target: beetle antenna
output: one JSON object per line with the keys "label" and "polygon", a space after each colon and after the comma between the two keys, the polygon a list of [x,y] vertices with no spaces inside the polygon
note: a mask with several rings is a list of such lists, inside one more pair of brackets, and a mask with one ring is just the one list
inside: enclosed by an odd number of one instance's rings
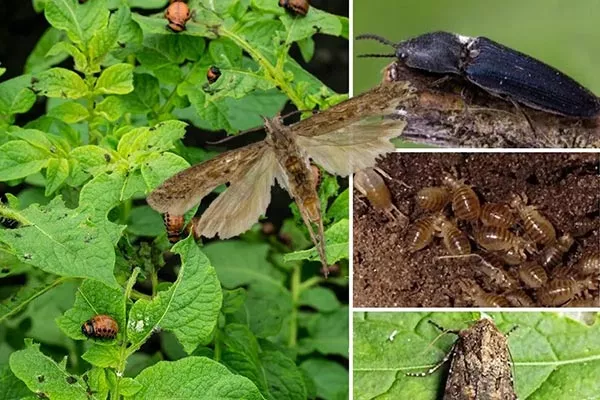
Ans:
{"label": "beetle antenna", "polygon": [[396,57],[396,54],[360,54],[362,55],[357,55],[358,58],[392,58]]}
{"label": "beetle antenna", "polygon": [[388,45],[393,47],[397,47],[397,44],[381,36],[373,34],[365,34],[361,35],[357,35],[356,40],[375,40],[383,44]]}

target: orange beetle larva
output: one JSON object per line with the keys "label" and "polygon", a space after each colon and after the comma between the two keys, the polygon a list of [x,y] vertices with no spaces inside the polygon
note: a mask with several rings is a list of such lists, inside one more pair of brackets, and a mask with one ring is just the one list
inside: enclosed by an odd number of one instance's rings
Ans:
{"label": "orange beetle larva", "polygon": [[443,216],[438,216],[434,224],[435,229],[441,232],[444,244],[449,253],[453,255],[465,255],[471,253],[471,246],[468,238],[461,230],[456,227],[456,225]]}
{"label": "orange beetle larva", "polygon": [[184,216],[176,216],[166,213],[162,216],[167,233],[168,240],[172,243],[176,243],[181,240],[183,235],[189,235],[191,232],[197,241],[200,237],[196,228],[197,223],[201,217],[193,217],[191,221],[184,227],[185,219],[184,221]]}
{"label": "orange beetle larva", "polygon": [[518,213],[523,222],[525,231],[534,242],[546,245],[550,244],[556,240],[556,233],[552,224],[543,216],[538,212],[536,206],[527,206],[527,198],[524,194],[521,196],[515,194],[512,198],[510,204]]}
{"label": "orange beetle larva", "polygon": [[[389,190],[381,176],[372,168],[368,168],[354,173],[354,187],[368,199],[370,204],[377,210],[384,212],[392,220],[400,222],[401,227],[408,225],[408,218],[393,204]],[[377,171],[384,174],[390,179],[384,171],[378,169]]]}
{"label": "orange beetle larva", "polygon": [[481,208],[481,212],[480,217],[481,221],[484,225],[500,227],[507,228],[511,227],[516,221],[516,217],[515,216],[507,205],[498,203],[485,203]]}
{"label": "orange beetle larva", "polygon": [[419,207],[425,210],[436,212],[440,211],[447,205],[450,200],[450,192],[444,187],[425,187],[420,190],[416,195],[416,202]]}
{"label": "orange beetle larva", "polygon": [[545,268],[552,268],[556,266],[561,263],[563,255],[570,249],[574,242],[573,237],[568,233],[558,238],[556,242],[545,247],[542,252],[540,259],[540,264]]}
{"label": "orange beetle larva", "polygon": [[548,277],[545,270],[538,264],[534,262],[528,262],[519,268],[519,277],[527,287],[532,288],[538,288],[544,286],[548,280]]}
{"label": "orange beetle larva", "polygon": [[285,9],[294,13],[301,16],[305,16],[308,12],[310,5],[308,0],[279,0],[278,4]]}
{"label": "orange beetle larva", "polygon": [[222,74],[219,68],[215,66],[210,66],[207,71],[207,80],[209,84],[212,84],[216,82]]}
{"label": "orange beetle larva", "polygon": [[449,175],[445,175],[442,181],[443,184],[449,187],[452,192],[452,208],[455,215],[458,219],[469,221],[476,221],[479,217],[481,209],[479,199],[473,189],[462,181],[456,179]]}
{"label": "orange beetle larva", "polygon": [[172,215],[166,212],[163,216],[163,220],[167,233],[168,238],[171,243],[175,243],[181,239],[181,234],[183,230],[185,221],[183,216],[176,215]]}
{"label": "orange beetle larva", "polygon": [[165,17],[168,21],[167,27],[171,29],[172,31],[177,33],[185,30],[187,21],[191,18],[191,14],[190,10],[188,6],[185,2],[181,1],[171,1],[165,12]]}
{"label": "orange beetle larva", "polygon": [[97,315],[86,321],[83,325],[81,329],[83,334],[88,337],[92,338],[101,339],[114,339],[116,336],[119,330],[117,322],[111,317],[107,315]]}

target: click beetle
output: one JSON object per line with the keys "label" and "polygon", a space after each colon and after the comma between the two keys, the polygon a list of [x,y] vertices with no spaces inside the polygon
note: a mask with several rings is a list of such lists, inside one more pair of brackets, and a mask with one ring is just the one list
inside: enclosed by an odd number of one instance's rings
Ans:
{"label": "click beetle", "polygon": [[368,54],[360,57],[395,57],[408,67],[433,73],[458,75],[493,95],[511,100],[541,111],[571,117],[592,118],[600,114],[600,100],[589,90],[562,72],[536,59],[484,37],[469,37],[447,32],[435,32],[424,34],[398,43],[394,43],[378,35],[367,34],[358,36],[357,39],[368,39],[375,40],[395,48],[394,54]]}

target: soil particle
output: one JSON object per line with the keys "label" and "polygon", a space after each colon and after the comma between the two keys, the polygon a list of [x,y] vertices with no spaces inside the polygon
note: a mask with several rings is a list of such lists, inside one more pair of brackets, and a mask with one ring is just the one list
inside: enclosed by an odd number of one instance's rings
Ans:
{"label": "soil particle", "polygon": [[[378,166],[392,177],[392,181],[386,180],[394,203],[398,209],[409,216],[411,223],[429,213],[417,208],[414,195],[423,187],[440,186],[443,173],[452,173],[473,187],[481,202],[507,202],[512,194],[526,194],[530,205],[534,205],[554,225],[558,236],[568,232],[575,236],[575,242],[564,258],[565,265],[574,265],[584,254],[600,252],[600,155],[591,153],[393,153],[380,160]],[[371,208],[365,199],[354,201],[354,307],[462,307],[475,305],[473,299],[463,291],[458,283],[460,278],[474,281],[489,294],[501,294],[507,290],[491,282],[478,268],[481,261],[474,257],[459,259],[438,259],[449,254],[440,239],[436,237],[432,244],[412,254],[407,253],[404,238],[407,229],[396,225],[383,214]],[[458,227],[470,235],[473,250],[481,250],[472,239],[473,227],[463,221],[458,221]],[[597,287],[583,291],[579,298],[587,300],[600,297]],[[504,266],[504,271],[517,280],[518,267]],[[521,287],[535,300],[535,292],[529,288]],[[445,215],[451,216],[451,206],[445,209]],[[518,225],[513,231],[522,235],[521,229]],[[355,189],[354,198],[361,198]]]}

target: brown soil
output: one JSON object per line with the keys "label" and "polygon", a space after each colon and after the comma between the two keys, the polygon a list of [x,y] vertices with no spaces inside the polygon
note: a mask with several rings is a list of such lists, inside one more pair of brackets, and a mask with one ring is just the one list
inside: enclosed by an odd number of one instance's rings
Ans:
{"label": "brown soil", "polygon": [[[415,206],[415,194],[423,187],[440,185],[443,174],[455,168],[460,178],[473,187],[482,202],[506,202],[513,193],[525,193],[529,199],[529,204],[537,206],[542,214],[554,225],[558,236],[569,231],[575,237],[575,243],[564,257],[565,265],[572,265],[584,255],[600,252],[600,155],[591,153],[498,153],[494,154],[446,153],[391,153],[379,162],[378,166],[394,179],[386,181],[395,205],[410,218],[411,223],[420,217],[429,214]],[[354,307],[466,307],[475,305],[474,300],[459,287],[458,278],[472,279],[489,294],[501,294],[506,290],[491,282],[480,270],[480,261],[475,258],[441,259],[436,257],[449,254],[438,237],[427,247],[411,254],[407,253],[404,236],[407,230],[387,218],[384,214],[372,208],[366,201],[355,200],[362,195],[354,190]],[[586,300],[597,299],[600,295],[596,284],[595,288],[585,290],[580,297]],[[518,267],[503,266],[505,272],[516,278]],[[459,221],[459,227],[472,235],[472,228]],[[522,289],[535,300],[535,291],[523,287]],[[451,206],[445,208],[445,215],[451,216]],[[472,248],[479,249],[471,239]]]}

